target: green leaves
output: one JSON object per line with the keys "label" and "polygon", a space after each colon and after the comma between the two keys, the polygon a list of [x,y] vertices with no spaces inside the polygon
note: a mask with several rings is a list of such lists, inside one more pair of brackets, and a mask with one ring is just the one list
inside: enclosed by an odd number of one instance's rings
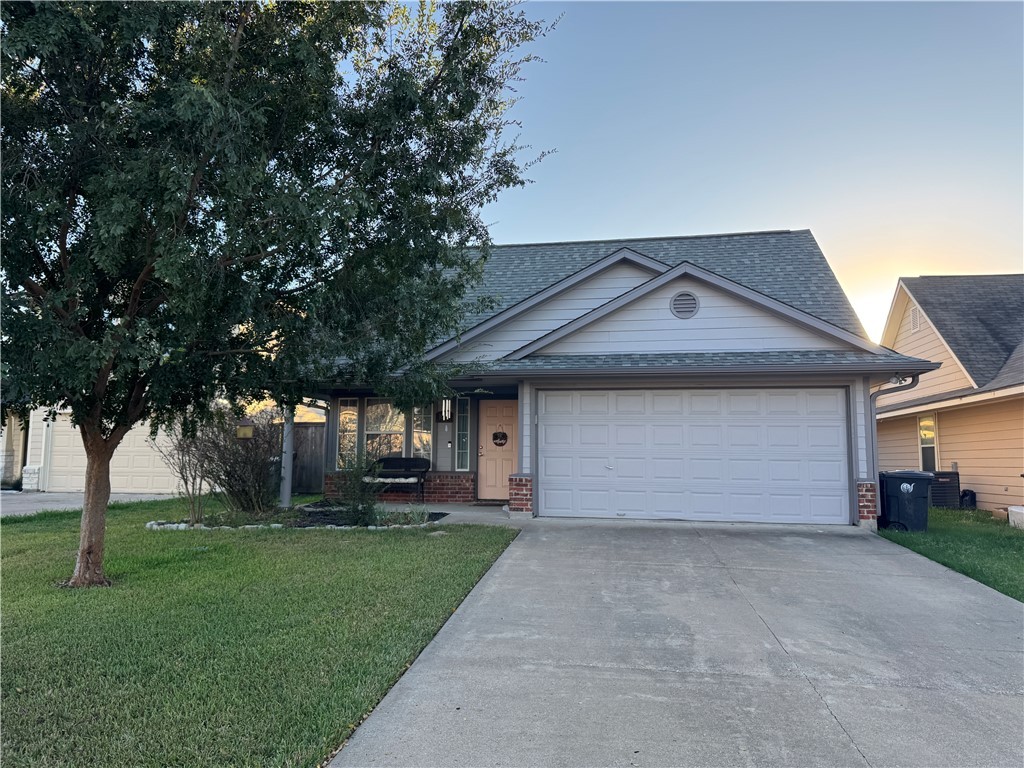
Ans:
{"label": "green leaves", "polygon": [[76,420],[107,435],[141,420],[165,421],[217,397],[295,400],[321,380],[345,380],[408,391],[437,388],[444,372],[421,363],[426,345],[457,330],[467,286],[480,266],[467,247],[488,245],[480,208],[503,189],[524,183],[518,147],[503,138],[508,88],[529,58],[516,51],[544,30],[510,3],[460,3],[411,9],[396,3],[154,3],[5,3],[2,7],[2,182],[4,397],[23,406],[70,407]]}

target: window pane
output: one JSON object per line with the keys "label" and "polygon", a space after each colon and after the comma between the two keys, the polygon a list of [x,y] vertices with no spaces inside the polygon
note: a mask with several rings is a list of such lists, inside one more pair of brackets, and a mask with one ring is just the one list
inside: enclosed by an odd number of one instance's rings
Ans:
{"label": "window pane", "polygon": [[935,446],[935,425],[933,416],[919,417],[919,428],[920,446]]}
{"label": "window pane", "polygon": [[358,399],[342,399],[339,403],[338,466],[343,469],[353,464],[357,454],[357,435]]}
{"label": "window pane", "polygon": [[375,434],[367,433],[366,440],[366,448],[367,456],[371,459],[377,459],[385,457],[399,457],[403,456],[404,435],[395,433],[381,433]]}
{"label": "window pane", "polygon": [[935,446],[922,446],[921,451],[921,460],[922,470],[928,472],[932,472],[936,471],[935,451]]}
{"label": "window pane", "polygon": [[431,459],[432,430],[433,426],[433,413],[430,406],[418,407],[413,409],[412,438],[413,442],[412,449],[412,456],[417,457]]}
{"label": "window pane", "polygon": [[470,450],[469,431],[469,398],[458,398],[456,410],[456,471],[464,471],[469,469]]}
{"label": "window pane", "polygon": [[367,457],[372,460],[386,457],[403,456],[406,418],[404,413],[393,406],[389,400],[381,399],[367,399],[365,438]]}
{"label": "window pane", "polygon": [[403,412],[393,407],[389,400],[367,399],[366,428],[367,433],[394,432],[404,432],[405,417]]}

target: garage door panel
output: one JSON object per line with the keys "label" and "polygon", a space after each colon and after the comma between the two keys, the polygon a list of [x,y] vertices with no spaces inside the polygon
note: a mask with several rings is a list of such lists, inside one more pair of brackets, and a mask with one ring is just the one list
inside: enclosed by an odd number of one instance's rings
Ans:
{"label": "garage door panel", "polygon": [[[124,438],[111,459],[110,476],[112,492],[174,493],[178,482],[151,441],[149,427],[143,424],[131,430]],[[69,416],[62,414],[48,427],[50,444],[47,460],[46,490],[54,492],[63,491],[83,491],[85,482],[86,456],[79,431],[72,425]],[[166,435],[159,434],[156,439],[159,443],[167,443]]]}
{"label": "garage door panel", "polygon": [[[546,515],[821,523],[849,524],[850,513],[845,396],[842,390],[669,390],[589,392],[584,394],[539,392],[538,513]],[[615,412],[603,415],[597,412],[606,406]],[[571,401],[572,412],[561,410]],[[642,404],[634,413],[624,411]]]}

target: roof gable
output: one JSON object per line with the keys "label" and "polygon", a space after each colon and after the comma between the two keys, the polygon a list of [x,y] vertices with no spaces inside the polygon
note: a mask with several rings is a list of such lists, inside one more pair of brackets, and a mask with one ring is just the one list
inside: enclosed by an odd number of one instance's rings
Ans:
{"label": "roof gable", "polygon": [[[761,317],[768,316],[784,320],[768,333],[794,327],[802,333],[789,335],[789,346],[773,347],[790,349],[855,348],[870,351],[882,351],[877,346],[858,335],[831,325],[805,312],[692,264],[685,262],[516,350],[507,358],[517,360],[545,350],[553,354],[565,353],[569,346],[558,343],[587,329],[596,329],[592,340],[582,339],[581,353],[629,351],[628,346],[652,341],[655,346],[668,344],[668,348],[644,351],[691,351],[697,338],[671,317],[667,302],[669,294],[682,289],[680,279],[687,278],[686,284],[698,284],[709,288],[708,295],[714,297],[719,309],[734,310],[738,307]],[[723,325],[723,312],[710,312],[710,328],[704,320],[688,327],[713,331],[720,339],[719,349],[764,349],[767,336],[756,332],[740,337],[730,346],[728,340],[736,335]],[[654,300],[645,320],[642,313],[628,322],[633,328],[621,329],[618,314],[648,297]],[[665,332],[666,328],[681,329],[676,336]],[[602,351],[598,342],[603,340],[608,346]],[[711,344],[702,351],[715,348]]]}
{"label": "roof gable", "polygon": [[[428,361],[448,356],[454,359],[472,359],[477,356],[473,349],[484,353],[488,338],[517,321],[522,322],[527,314],[566,297],[573,291],[580,293],[581,286],[609,277],[618,278],[619,288],[606,295],[599,289],[575,300],[575,307],[567,305],[562,312],[553,314],[560,321],[548,328],[541,327],[533,336],[543,333],[596,307],[627,289],[646,281],[650,276],[667,272],[670,267],[627,248],[619,248],[605,257],[558,281],[517,303],[485,318],[460,336],[449,340],[430,351],[427,356]],[[613,287],[616,281],[612,280],[605,280]],[[516,349],[517,344],[504,351]]]}
{"label": "roof gable", "polygon": [[465,329],[471,329],[573,276],[613,253],[626,250],[669,267],[688,262],[804,312],[863,339],[867,338],[857,316],[810,232],[801,230],[743,233],[683,237],[493,246],[483,267],[483,278],[466,296],[471,301],[486,297],[496,300],[496,310],[467,317]]}
{"label": "roof gable", "polygon": [[910,299],[916,302],[937,332],[977,387],[984,387],[999,374],[1024,338],[1024,274],[968,275],[901,278],[900,282]]}

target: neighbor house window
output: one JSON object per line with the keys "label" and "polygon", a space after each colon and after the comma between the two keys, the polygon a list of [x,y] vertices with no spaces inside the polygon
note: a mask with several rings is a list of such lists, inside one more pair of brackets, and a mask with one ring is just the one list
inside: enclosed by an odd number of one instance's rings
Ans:
{"label": "neighbor house window", "polygon": [[352,466],[357,459],[358,399],[341,399],[339,403],[338,444],[338,467],[342,469]]}
{"label": "neighbor house window", "polygon": [[921,470],[933,472],[937,469],[935,419],[934,414],[918,417],[918,426],[921,461]]}
{"label": "neighbor house window", "polygon": [[390,400],[367,398],[366,405],[365,446],[367,456],[372,459],[393,456],[400,457],[404,455],[405,430],[405,413],[393,406]]}
{"label": "neighbor house window", "polygon": [[456,405],[456,471],[463,471],[469,470],[470,459],[469,418],[469,398],[457,398]]}
{"label": "neighbor house window", "polygon": [[423,407],[414,407],[412,414],[412,457],[431,459],[431,454],[433,419],[432,405]]}

